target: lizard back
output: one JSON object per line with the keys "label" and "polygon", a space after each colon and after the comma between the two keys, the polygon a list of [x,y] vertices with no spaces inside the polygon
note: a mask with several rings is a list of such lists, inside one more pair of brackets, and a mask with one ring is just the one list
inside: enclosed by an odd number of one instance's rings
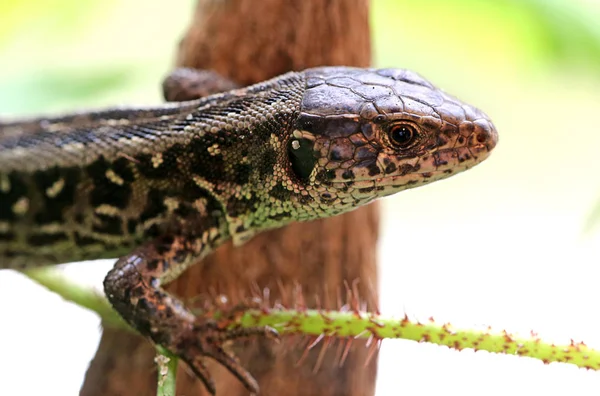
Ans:
{"label": "lizard back", "polygon": [[82,260],[118,257],[137,245],[164,232],[166,228],[192,226],[195,217],[210,218],[216,234],[225,239],[228,233],[224,212],[244,203],[243,189],[251,182],[256,183],[270,175],[279,154],[273,145],[272,134],[287,128],[299,107],[304,88],[303,76],[295,72],[254,86],[193,101],[148,108],[123,108],[0,124],[0,268],[21,268]]}

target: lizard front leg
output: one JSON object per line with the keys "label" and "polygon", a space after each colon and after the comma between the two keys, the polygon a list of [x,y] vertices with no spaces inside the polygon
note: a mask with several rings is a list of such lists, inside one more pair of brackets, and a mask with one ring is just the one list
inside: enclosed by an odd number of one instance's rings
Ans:
{"label": "lizard front leg", "polygon": [[[215,321],[198,318],[177,299],[164,291],[160,286],[175,278],[188,267],[201,259],[220,243],[219,238],[211,238],[209,231],[199,232],[203,226],[202,221],[194,220],[194,233],[180,235],[174,234],[166,235],[140,247],[130,254],[118,260],[113,269],[107,276],[104,282],[105,290],[109,300],[122,317],[141,333],[166,348],[186,362],[211,393],[215,394],[215,385],[203,361],[203,357],[211,357],[224,366],[238,378],[249,391],[258,393],[258,385],[250,373],[221,348],[223,342],[256,334],[260,334],[273,337],[278,335],[274,330],[266,328],[235,330],[225,330]],[[172,71],[163,82],[163,93],[166,101],[181,101],[192,100],[239,87],[235,83],[212,71],[183,68],[179,68]],[[212,228],[214,233],[218,226]]]}
{"label": "lizard front leg", "polygon": [[254,393],[258,393],[258,385],[250,373],[244,369],[233,356],[224,351],[222,344],[226,341],[254,335],[263,335],[276,338],[277,334],[273,329],[263,327],[250,329],[227,329],[216,321],[197,317],[179,300],[162,289],[161,284],[175,277],[183,270],[207,254],[211,249],[211,237],[207,231],[195,236],[177,235],[165,235],[141,246],[128,255],[120,258],[106,277],[104,283],[106,295],[113,306],[125,320],[143,335],[148,337],[185,361],[194,372],[203,382],[210,393],[215,394],[215,385],[203,361],[203,357],[210,357],[224,366],[241,381],[248,390]]}

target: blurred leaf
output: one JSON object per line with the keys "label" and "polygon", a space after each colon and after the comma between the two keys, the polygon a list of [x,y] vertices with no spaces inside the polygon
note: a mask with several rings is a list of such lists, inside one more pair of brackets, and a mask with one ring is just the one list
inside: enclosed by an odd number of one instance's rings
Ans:
{"label": "blurred leaf", "polygon": [[116,4],[115,0],[88,0],[84,1],[74,0],[2,0],[0,4],[0,44],[4,44],[14,39],[15,34],[22,35],[28,31],[41,31],[46,34],[69,34],[82,28],[89,20],[89,16],[97,16],[101,10],[108,10],[110,5]]}
{"label": "blurred leaf", "polygon": [[12,113],[36,112],[55,108],[62,104],[69,104],[77,107],[77,102],[85,100],[89,102],[91,98],[104,95],[114,90],[121,89],[132,80],[135,71],[133,67],[113,67],[108,68],[77,70],[62,69],[56,70],[45,70],[32,77],[30,74],[21,75],[11,79],[0,82],[0,108],[3,114]]}
{"label": "blurred leaf", "polygon": [[553,61],[572,63],[588,63],[596,66],[600,65],[600,16],[600,5],[596,2],[590,2],[559,0],[505,0],[514,7],[523,7],[533,15],[540,25],[541,32],[544,36],[542,41],[546,46],[546,53]]}
{"label": "blurred leaf", "polygon": [[[375,52],[377,56],[400,61],[404,64],[420,57],[430,63],[440,62],[440,58],[450,56],[454,63],[462,57],[483,56],[505,67],[515,67],[520,70],[525,65],[542,61],[544,65],[570,65],[591,67],[596,78],[600,59],[600,2],[579,0],[425,0],[418,2],[410,0],[375,0],[374,7],[376,17],[374,21],[375,31],[386,31],[381,37],[385,44],[386,51],[399,45],[399,51],[394,54]],[[518,65],[519,61],[524,61],[523,65]],[[414,43],[419,43],[414,47],[410,47]],[[433,42],[438,44],[437,50]]]}
{"label": "blurred leaf", "polygon": [[596,204],[592,209],[590,216],[588,218],[584,227],[584,232],[588,233],[595,229],[596,227],[600,226],[600,200],[598,200]]}

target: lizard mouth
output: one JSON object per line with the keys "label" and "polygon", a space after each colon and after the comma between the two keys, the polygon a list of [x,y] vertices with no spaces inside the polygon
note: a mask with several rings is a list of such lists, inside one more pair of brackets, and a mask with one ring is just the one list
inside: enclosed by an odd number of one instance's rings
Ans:
{"label": "lizard mouth", "polygon": [[[409,175],[391,175],[378,178],[365,179],[361,180],[354,180],[349,194],[357,198],[359,197],[384,196],[389,195],[405,189],[416,187],[425,184],[442,179],[449,176],[448,172],[440,171],[433,171],[431,172],[414,172]],[[341,181],[337,181],[332,183],[335,187],[342,188],[347,188],[348,184]]]}
{"label": "lizard mouth", "polygon": [[331,185],[336,189],[343,190],[354,199],[368,201],[376,198],[390,195],[400,191],[416,187],[446,178],[471,168],[482,162],[490,155],[491,149],[495,146],[497,138],[492,138],[492,140],[481,143],[467,145],[459,147],[439,149],[426,156],[422,157],[411,163],[398,161],[397,171],[378,177],[360,176],[352,180],[331,180]]}
{"label": "lizard mouth", "polygon": [[336,179],[331,181],[332,184],[355,185],[361,184],[375,183],[378,185],[384,185],[395,184],[404,179],[408,181],[415,178],[429,179],[439,175],[444,175],[448,176],[468,169],[480,163],[489,156],[491,150],[488,145],[482,144],[476,145],[453,148],[448,148],[435,151],[429,155],[419,158],[413,163],[398,161],[397,170],[393,173],[379,177],[371,177],[367,176],[355,178],[351,180],[344,180]]}

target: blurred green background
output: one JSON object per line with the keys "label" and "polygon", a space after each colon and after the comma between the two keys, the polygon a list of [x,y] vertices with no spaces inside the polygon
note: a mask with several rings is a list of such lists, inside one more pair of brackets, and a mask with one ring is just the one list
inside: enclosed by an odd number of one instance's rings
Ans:
{"label": "blurred green background", "polygon": [[[595,118],[600,112],[600,2],[592,0],[372,0],[372,22],[375,66],[412,68],[449,92],[489,113],[498,128],[501,141],[488,161],[463,175],[384,200],[381,258],[382,312],[409,313],[465,325],[483,323],[526,332],[532,328],[557,339],[581,338],[600,348],[600,321],[597,317],[598,267],[600,263],[600,126]],[[153,2],[138,0],[5,0],[0,3],[0,116],[43,113],[119,104],[160,103],[160,81],[171,69],[177,44],[189,22],[195,1]],[[378,395],[397,394],[398,388],[410,388],[412,395],[440,393],[485,394],[578,393],[600,388],[599,374],[558,365],[544,366],[521,359],[489,358],[399,342],[383,345]],[[46,372],[42,385],[67,387],[62,394],[74,394],[98,337],[92,325],[90,352],[73,368],[49,374],[47,361],[31,367],[31,354],[15,349],[9,361],[30,364],[29,372]],[[38,314],[42,302],[33,298],[34,292],[3,273],[0,277],[0,301],[24,294]],[[41,354],[76,361],[63,348]],[[13,337],[0,337],[0,351],[15,345]],[[13,394],[23,394],[23,382],[15,373]],[[49,321],[61,322],[55,306],[46,309]],[[19,323],[21,309],[3,317]],[[60,329],[68,346],[77,338]],[[63,321],[79,322],[71,312]],[[0,363],[0,372],[15,372]]]}

